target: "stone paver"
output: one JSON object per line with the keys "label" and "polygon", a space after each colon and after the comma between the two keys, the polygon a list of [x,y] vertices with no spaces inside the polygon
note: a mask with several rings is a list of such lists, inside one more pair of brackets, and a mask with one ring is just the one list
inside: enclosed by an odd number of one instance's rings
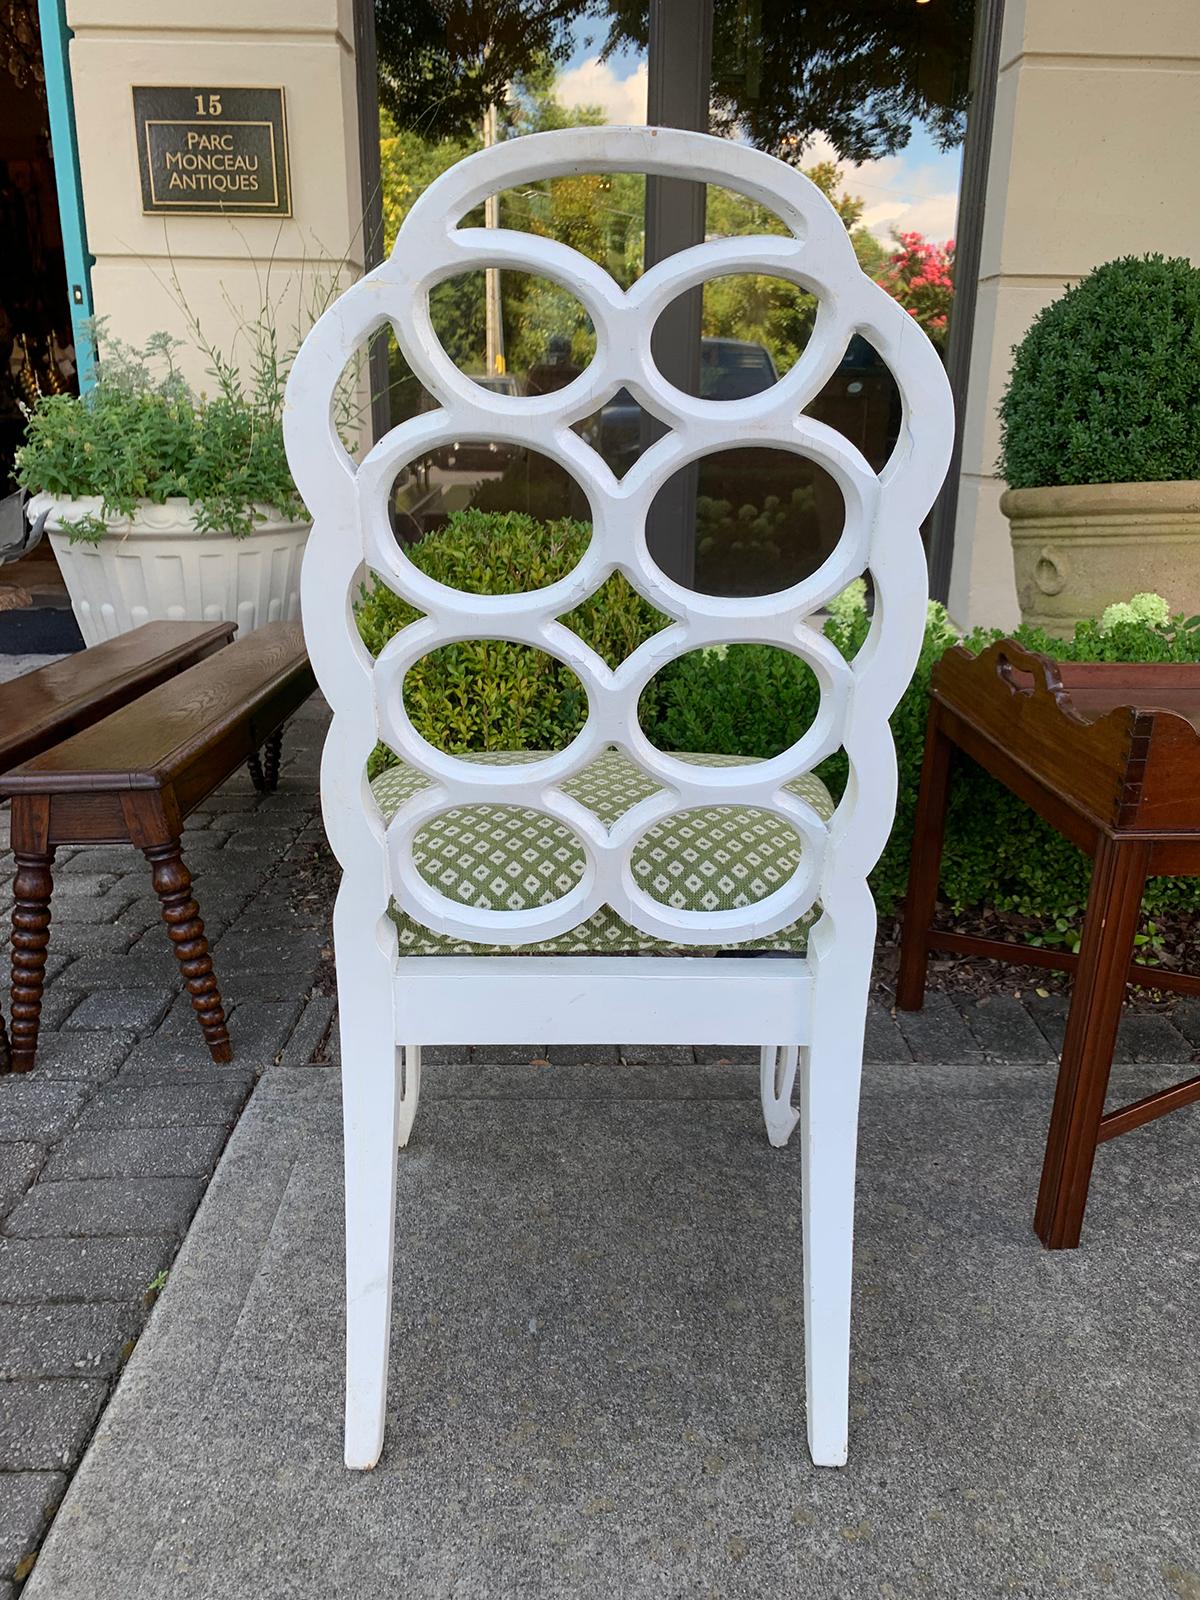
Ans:
{"label": "stone paver", "polygon": [[[695,1060],[702,1065],[737,1064],[758,1065],[760,1057],[759,1047],[750,1045],[705,1045],[697,1044],[694,1048]],[[490,1054],[485,1057],[482,1053],[476,1052],[476,1059],[491,1061],[494,1059]]]}
{"label": "stone paver", "polygon": [[0,1143],[0,1218],[25,1194],[36,1177],[44,1158],[44,1152],[41,1146],[34,1142]]}
{"label": "stone paver", "polygon": [[1127,1012],[1122,1019],[1113,1060],[1140,1062],[1186,1062],[1191,1060],[1195,1049],[1190,1042],[1165,1014],[1150,1012]]}
{"label": "stone paver", "polygon": [[1068,1009],[1068,999],[1062,994],[1037,995],[1028,994],[1022,997],[1027,1010],[1045,1037],[1050,1047],[1052,1057],[1056,1059],[1061,1053]]}
{"label": "stone paver", "polygon": [[12,1305],[72,1301],[127,1300],[147,1295],[160,1272],[168,1265],[178,1241],[174,1237],[157,1236],[89,1238],[17,1238],[0,1236],[0,1277],[4,1303]]}
{"label": "stone paver", "polygon": [[35,1075],[10,1075],[0,1076],[0,1141],[30,1140],[43,1144],[56,1140],[73,1124],[86,1099],[86,1090],[75,1083],[44,1080]]}
{"label": "stone paver", "polygon": [[979,1000],[968,1000],[960,1005],[961,1014],[978,1046],[990,1060],[1024,1063],[1052,1060],[1051,1052],[1045,1036],[1033,1021],[1020,1001],[1009,995],[992,995]]}
{"label": "stone paver", "polygon": [[54,1471],[38,1472],[0,1472],[0,1579],[0,1600],[13,1592],[7,1580],[15,1577],[19,1581],[27,1576],[46,1524],[60,1502],[67,1480],[63,1473]]}
{"label": "stone paver", "polygon": [[145,1319],[145,1307],[136,1301],[123,1302],[0,1305],[0,1379],[105,1376],[114,1374]]}
{"label": "stone paver", "polygon": [[621,1061],[627,1065],[644,1065],[654,1063],[669,1065],[691,1065],[694,1061],[694,1052],[690,1046],[632,1045],[620,1045],[619,1050]]}
{"label": "stone paver", "polygon": [[43,1178],[8,1215],[5,1232],[14,1238],[127,1236],[132,1233],[183,1235],[203,1193],[203,1185],[197,1179],[176,1177],[142,1177],[55,1181]]}
{"label": "stone paver", "polygon": [[250,1082],[243,1074],[200,1082],[181,1082],[173,1084],[109,1084],[100,1089],[82,1112],[77,1125],[81,1128],[177,1128],[212,1122],[231,1127],[247,1096]]}
{"label": "stone paver", "polygon": [[864,1038],[864,1059],[868,1062],[901,1064],[912,1060],[912,1055],[907,1043],[892,1014],[875,1001],[868,1005]]}
{"label": "stone paver", "polygon": [[224,1124],[205,1124],[192,1127],[82,1130],[73,1131],[50,1153],[42,1172],[44,1180],[157,1177],[207,1177],[215,1166],[227,1137]]}
{"label": "stone paver", "polygon": [[72,1379],[55,1380],[11,1380],[0,1382],[0,1455],[13,1471],[57,1469],[70,1466],[78,1458],[105,1401],[108,1385],[97,1379]]}
{"label": "stone paver", "polygon": [[1200,1000],[1186,997],[1176,1005],[1172,1014],[1172,1021],[1194,1048],[1200,1047]]}
{"label": "stone paver", "polygon": [[66,1025],[72,1029],[128,1029],[140,1034],[149,1032],[165,1015],[175,997],[176,989],[164,987],[115,989],[105,987],[89,993],[71,1013]]}
{"label": "stone paver", "polygon": [[39,1042],[35,1080],[98,1083],[114,1077],[136,1042],[137,1035],[130,1030],[97,1030],[85,1033],[70,1031],[49,1035]]}
{"label": "stone paver", "polygon": [[968,1062],[981,1057],[982,1052],[950,996],[934,990],[926,995],[923,1009],[915,1012],[897,1011],[894,1017],[916,1063],[934,1063],[949,1060]]}

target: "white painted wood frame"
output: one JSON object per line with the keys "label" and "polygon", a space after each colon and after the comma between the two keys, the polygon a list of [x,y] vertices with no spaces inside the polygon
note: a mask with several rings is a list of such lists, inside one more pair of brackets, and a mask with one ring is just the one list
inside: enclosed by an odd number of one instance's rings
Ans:
{"label": "white painted wood frame", "polygon": [[[385,1425],[397,1152],[412,1130],[425,1042],[761,1042],[761,1100],[770,1141],[781,1146],[801,1122],[808,1441],[815,1463],[838,1466],[847,1458],[851,1268],[859,1078],[876,913],[866,880],[893,823],[897,765],[887,720],[910,677],[922,642],[927,583],[919,529],[946,470],[954,425],[941,359],[913,319],[859,270],[845,227],[825,196],[797,170],[732,141],[667,128],[579,128],[506,141],[465,160],[432,184],[411,209],[388,260],[340,297],[307,337],[288,383],[286,430],[291,467],[314,520],[302,576],[302,611],[310,658],[334,714],[321,765],[324,821],[343,874],[335,911],[346,1157],[347,1295],[346,1465],[366,1469],[380,1457]],[[455,440],[505,440],[550,456],[579,482],[590,504],[594,534],[578,566],[552,586],[526,594],[487,597],[452,590],[418,571],[394,540],[387,513],[390,488],[404,463]],[[738,600],[695,593],[666,577],[647,552],[645,518],[656,491],[684,464],[737,445],[791,450],[826,469],[845,497],[845,530],[817,572],[777,594]],[[788,234],[712,239],[656,265],[626,293],[594,263],[557,241],[524,233],[459,227],[462,217],[497,190],[581,171],[646,171],[723,185],[773,210]],[[547,651],[572,668],[587,692],[589,719],[570,747],[536,763],[484,766],[441,753],[420,738],[403,708],[402,681],[411,663],[449,641],[499,637]],[[651,746],[636,721],[639,691],[668,660],[702,646],[747,641],[777,645],[806,659],[823,692],[816,721],[789,750],[755,765],[712,767],[684,762]],[[596,357],[565,389],[535,398],[495,395],[453,365],[432,330],[428,292],[443,279],[487,265],[548,276],[580,299],[596,327]],[[651,358],[651,328],[674,297],[714,276],[740,272],[776,274],[818,297],[814,334],[793,368],[769,390],[731,403],[690,397],[665,382]],[[436,813],[477,802],[532,807],[572,829],[587,859],[579,884],[551,906],[515,912],[477,909],[446,898],[413,869],[413,836]],[[788,882],[752,906],[708,914],[671,909],[635,883],[629,854],[649,825],[673,813],[711,804],[751,805],[780,815],[803,839],[802,863]],[[389,322],[407,362],[441,407],[397,426],[357,464],[339,443],[331,401],[345,363]],[[894,373],[904,404],[899,443],[879,475],[845,437],[803,413],[836,370],[854,333],[867,337]],[[399,957],[389,900],[433,931],[519,950],[577,926],[605,903],[638,929],[699,953],[680,957]],[[558,620],[618,571],[673,622],[613,671]],[[624,387],[670,428],[620,481],[572,427]],[[560,787],[612,744],[662,787],[609,829]],[[424,614],[372,659],[357,635],[351,606],[363,563]],[[807,619],[865,570],[875,585],[874,619],[863,650],[848,664]],[[366,760],[378,737],[432,781],[384,823],[366,780]],[[829,824],[783,786],[842,746],[849,757],[849,785]],[[805,959],[763,961],[703,954],[788,927],[819,901]]]}

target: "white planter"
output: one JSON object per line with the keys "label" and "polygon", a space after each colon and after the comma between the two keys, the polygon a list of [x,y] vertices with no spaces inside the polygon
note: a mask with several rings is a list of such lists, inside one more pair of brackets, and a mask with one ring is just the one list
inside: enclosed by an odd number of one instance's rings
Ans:
{"label": "white planter", "polygon": [[242,635],[268,622],[298,617],[301,561],[310,526],[269,515],[245,538],[196,530],[189,501],[172,498],[162,505],[143,503],[131,518],[110,520],[108,533],[98,542],[72,541],[62,525],[102,511],[100,499],[63,500],[41,493],[29,501],[28,514],[31,520],[50,509],[45,531],[54,550],[86,645],[96,644],[153,620],[235,621]]}

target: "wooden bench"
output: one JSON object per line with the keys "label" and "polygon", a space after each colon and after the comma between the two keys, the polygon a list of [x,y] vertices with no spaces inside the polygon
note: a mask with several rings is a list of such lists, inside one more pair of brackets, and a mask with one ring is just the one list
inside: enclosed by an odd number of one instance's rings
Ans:
{"label": "wooden bench", "polygon": [[257,630],[1,777],[0,792],[12,800],[12,846],[16,862],[13,915],[11,1067],[28,1071],[35,1059],[49,931],[53,858],[59,845],[129,842],[148,858],[164,919],[214,1061],[229,1061],[231,1048],[213,965],[180,842],[185,817],[241,764],[248,763],[257,788],[276,787],[282,725],[316,687],[298,623],[274,623]]}
{"label": "wooden bench", "polygon": [[[97,721],[230,643],[237,625],[225,623],[153,622],[0,685],[0,775]],[[9,1066],[9,1047],[4,1021],[0,1015],[0,1072]]]}
{"label": "wooden bench", "polygon": [[92,724],[227,645],[237,628],[234,623],[151,622],[120,636],[71,655],[0,686],[0,774],[36,756],[53,745]]}

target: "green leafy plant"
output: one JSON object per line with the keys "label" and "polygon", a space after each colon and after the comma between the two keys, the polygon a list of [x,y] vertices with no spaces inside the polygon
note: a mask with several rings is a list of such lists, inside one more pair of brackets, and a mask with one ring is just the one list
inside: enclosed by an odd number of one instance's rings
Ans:
{"label": "green leafy plant", "polygon": [[100,353],[94,386],[84,394],[46,396],[28,413],[26,439],[16,456],[16,478],[23,487],[65,499],[99,498],[103,509],[68,524],[73,539],[96,542],[105,534],[110,519],[131,517],[142,500],[160,504],[175,496],[189,501],[197,530],[248,535],[270,508],[295,521],[306,515],[288,468],[282,432],[283,393],[288,367],[270,327],[262,328],[245,375],[231,361],[209,349],[215,394],[196,396],[178,370],[176,356],[183,343],[164,333],[154,334],[140,350],[108,336],[100,323],[93,331]]}
{"label": "green leafy plant", "polygon": [[1200,479],[1200,270],[1184,258],[1126,257],[1103,264],[1040,313],[1015,351],[1011,376],[1000,406],[1002,429],[1000,472],[1012,488],[1123,482],[1146,482]]}
{"label": "green leafy plant", "polygon": [[[586,696],[573,672],[549,655],[508,641],[482,639],[442,647],[416,662],[405,677],[405,705],[416,729],[432,744],[451,753],[485,750],[555,749],[564,747],[582,726],[587,714]],[[521,512],[491,513],[470,509],[451,514],[447,524],[408,549],[409,558],[426,574],[453,587],[478,594],[508,594],[543,588],[565,576],[581,559],[592,534],[588,524],[566,519],[544,522]],[[618,574],[614,575],[592,596],[561,620],[613,667],[668,622]],[[376,656],[389,639],[420,616],[416,609],[378,582],[371,590],[364,587],[355,608],[360,637]],[[371,757],[371,776],[395,763],[395,755],[381,744]],[[649,716],[656,714],[653,688],[648,699]]]}

